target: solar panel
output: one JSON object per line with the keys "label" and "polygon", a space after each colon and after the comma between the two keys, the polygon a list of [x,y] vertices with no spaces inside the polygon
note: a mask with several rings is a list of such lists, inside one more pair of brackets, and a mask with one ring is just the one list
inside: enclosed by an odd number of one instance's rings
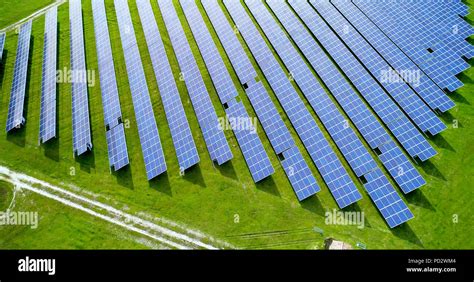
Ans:
{"label": "solar panel", "polygon": [[4,33],[0,33],[0,62],[1,64],[3,53],[5,40],[6,38],[6,34]]}
{"label": "solar panel", "polygon": [[[419,30],[412,28],[412,26],[406,24],[398,17],[392,17],[391,13],[387,14],[382,10],[379,10],[376,6],[370,5],[369,1],[360,1],[354,0],[353,3],[368,17],[407,55],[441,88],[453,91],[461,87],[464,84],[458,79],[451,75],[447,75],[453,67],[450,63],[439,59],[436,53],[431,53],[426,49],[419,46],[424,44]],[[412,37],[407,37],[404,30],[413,30],[416,36]]]}
{"label": "solar panel", "polygon": [[[351,2],[343,1],[331,1],[346,18],[371,44],[399,74],[403,77],[403,72],[411,73],[413,77],[404,79],[419,95],[427,104],[432,109],[444,112],[455,106],[454,102],[432,81],[405,55],[389,39],[385,37],[381,31],[377,29],[375,25],[362,14]],[[414,75],[418,74],[419,78],[415,79]]]}
{"label": "solar panel", "polygon": [[248,166],[255,183],[269,176],[274,173],[274,169],[259,137],[243,104],[235,100],[238,94],[228,71],[219,53],[196,5],[194,1],[182,0],[180,2],[197,44],[211,77],[221,102],[223,104],[232,129]]}
{"label": "solar panel", "polygon": [[310,155],[320,172],[338,204],[341,208],[355,202],[362,197],[354,184],[311,115],[293,87],[288,78],[281,68],[261,36],[246,13],[243,7],[239,2],[230,0],[230,1],[225,0],[224,3],[232,18],[239,28],[239,30],[270,84],[293,126],[300,137]]}
{"label": "solar panel", "polygon": [[[418,157],[424,161],[437,154],[436,152],[420,133],[410,120],[404,114],[352,53],[324,22],[312,9],[307,3],[302,3],[295,1],[289,1],[291,5],[305,24],[351,81],[368,103],[403,146],[412,157]],[[301,24],[297,26],[297,19],[288,6],[272,1],[272,7],[275,7],[274,11],[280,19],[285,24],[285,17],[291,18],[292,25],[286,24],[287,27],[291,27],[290,35],[304,34],[304,29],[301,29]],[[309,54],[317,52],[316,43],[304,49],[311,49],[305,52]],[[311,40],[311,36],[306,36],[302,41],[306,46]],[[321,54],[316,54],[311,57],[317,58]]]}
{"label": "solar panel", "polygon": [[12,85],[8,113],[6,129],[7,133],[13,129],[21,127],[25,123],[24,112],[24,104],[28,66],[30,45],[31,27],[32,23],[31,20],[21,26],[18,42]]}
{"label": "solar panel", "polygon": [[143,67],[128,6],[127,0],[114,0],[117,19],[128,76],[138,130],[148,180],[149,181],[167,170],[163,151],[157,126],[154,114]]}
{"label": "solar panel", "polygon": [[71,0],[69,4],[70,22],[71,73],[73,74],[72,89],[72,112],[73,134],[73,148],[75,156],[79,156],[92,149],[92,145],[90,127],[88,97],[87,82],[85,78],[86,70],[84,44],[82,15],[81,0]]}
{"label": "solar panel", "polygon": [[446,125],[442,122],[416,94],[406,83],[394,83],[390,80],[384,79],[381,74],[389,71],[395,75],[397,74],[372,47],[369,43],[365,41],[331,4],[328,2],[310,1],[310,2],[317,10],[325,20],[328,25],[332,27],[341,39],[353,52],[372,74],[403,109],[423,132],[428,132],[434,136],[446,129]]}
{"label": "solar panel", "polygon": [[171,133],[172,138],[181,171],[183,171],[199,162],[200,160],[186,116],[168,59],[154,16],[149,0],[137,0],[137,4],[138,10],[154,70]]}
{"label": "solar panel", "polygon": [[[233,30],[219,6],[216,0],[207,0],[202,2],[205,10],[240,80],[246,91],[248,97],[273,148],[278,155],[287,151],[285,162],[281,161],[283,167],[286,174],[295,193],[300,201],[314,194],[320,190],[313,175],[306,162],[297,148],[291,135],[261,82],[256,82],[257,74],[236,36]],[[296,177],[295,172],[296,163],[300,168]]]}
{"label": "solar panel", "polygon": [[41,96],[40,126],[39,137],[40,143],[44,143],[51,139],[56,137],[56,93],[57,91],[56,86],[57,50],[57,7],[54,7],[46,12],[45,27],[43,57],[42,91]]}
{"label": "solar panel", "polygon": [[[302,52],[347,114],[372,149],[379,148],[386,143],[394,144],[391,138],[376,118],[370,111],[359,96],[354,92],[349,84],[339,72],[315,41],[293,14],[291,19],[288,8],[286,12],[279,7],[286,6],[285,2],[281,0],[272,0],[267,2]],[[423,181],[419,181],[420,175],[402,152],[395,146],[399,150],[393,150],[392,157],[404,163],[404,168],[403,173],[408,172],[413,176],[413,183],[408,179],[403,178],[403,181],[396,181],[404,191],[411,191],[426,183]],[[268,37],[285,37],[285,35],[276,22],[268,20]],[[387,161],[383,163],[395,180],[401,180],[400,176],[401,172],[398,168],[397,163]],[[291,48],[291,43],[287,40],[281,39],[274,44],[279,44],[277,49],[287,54],[292,53]],[[260,11],[266,8],[256,4],[252,10],[258,9]],[[261,25],[265,31],[264,25]]]}
{"label": "solar panel", "polygon": [[184,75],[184,80],[200,126],[210,155],[212,160],[217,162],[220,165],[233,158],[232,153],[223,132],[219,127],[218,118],[197,65],[175,9],[172,0],[158,0],[166,27],[181,70],[181,74]]}
{"label": "solar panel", "polygon": [[116,171],[126,166],[129,162],[125,134],[122,122],[122,116],[116,79],[108,27],[104,2],[103,0],[93,0],[92,6],[94,25],[99,71],[100,84],[102,97],[102,102],[104,113],[104,122],[106,131],[109,161],[110,167]]}

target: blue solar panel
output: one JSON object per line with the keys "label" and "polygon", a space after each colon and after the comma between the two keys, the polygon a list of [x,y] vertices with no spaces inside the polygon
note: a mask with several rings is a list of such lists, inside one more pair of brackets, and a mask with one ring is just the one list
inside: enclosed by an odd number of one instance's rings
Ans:
{"label": "blue solar panel", "polygon": [[71,0],[69,4],[70,20],[70,41],[71,63],[71,71],[73,74],[74,78],[72,82],[72,112],[73,134],[73,150],[75,155],[78,156],[92,149],[92,145],[90,127],[88,98],[87,81],[84,79],[86,70],[84,44],[81,0]]}
{"label": "blue solar panel", "polygon": [[431,80],[404,54],[388,38],[384,37],[383,33],[368,19],[349,1],[344,0],[342,1],[331,1],[353,26],[358,29],[365,38],[385,59],[397,72],[403,76],[402,71],[414,74],[419,74],[419,78],[405,79],[405,80],[433,110],[439,110],[443,113],[455,106],[454,102],[450,100],[448,96]]}
{"label": "blue solar panel", "polygon": [[142,150],[148,180],[149,181],[167,170],[163,151],[150,97],[141,59],[129,10],[127,0],[114,0],[116,13],[125,60],[133,103],[135,111],[135,114]]}
{"label": "blue solar panel", "polygon": [[180,2],[197,44],[211,77],[221,102],[223,104],[232,129],[235,135],[254,181],[257,182],[269,176],[274,173],[274,169],[259,137],[243,104],[235,100],[238,94],[231,77],[216,47],[204,21],[194,1],[182,0]]}
{"label": "blue solar panel", "polygon": [[183,171],[199,162],[200,160],[179,94],[162,40],[154,16],[149,0],[137,0],[137,5],[148,48],[161,95],[173,142],[181,171]]}
{"label": "blue solar panel", "polygon": [[[224,3],[231,16],[236,23],[243,37],[252,53],[260,66],[292,124],[320,172],[338,204],[341,208],[355,202],[362,197],[354,184],[311,115],[304,104],[261,36],[244,9],[238,1],[226,0]],[[345,132],[340,134],[345,135]]]}
{"label": "blue solar panel", "polygon": [[44,39],[43,60],[42,88],[41,99],[40,124],[39,139],[41,144],[49,140],[56,137],[56,87],[57,49],[57,7],[52,7],[46,14]]}
{"label": "blue solar panel", "polygon": [[[202,2],[208,16],[239,78],[252,105],[272,146],[278,155],[288,150],[285,162],[281,161],[283,167],[292,187],[300,201],[314,194],[320,190],[313,175],[306,162],[297,148],[291,135],[261,82],[255,82],[257,74],[236,36],[233,30],[219,6],[216,0],[207,0]],[[296,177],[294,168],[297,163],[300,168]],[[306,179],[301,182],[300,179]]]}
{"label": "blue solar panel", "polygon": [[125,134],[122,122],[122,116],[116,79],[108,27],[104,2],[103,0],[94,0],[92,3],[93,16],[98,60],[100,82],[104,115],[104,120],[106,131],[108,149],[109,163],[111,168],[116,171],[127,165],[129,162]]}
{"label": "blue solar panel", "polygon": [[[372,149],[379,148],[388,142],[394,144],[391,138],[376,118],[370,111],[359,96],[354,92],[349,84],[340,73],[323,51],[288,8],[284,1],[280,0],[271,0],[267,2],[302,52],[321,78],[336,99],[348,115]],[[405,169],[403,173],[409,170],[410,175],[417,176],[413,178],[422,178],[403,153],[399,149],[392,152],[392,157],[402,161]],[[421,186],[424,182],[417,179],[411,183],[409,179],[404,179],[401,182],[397,181],[402,189],[411,191]],[[285,37],[285,35],[276,22],[272,21],[272,24],[268,23],[268,37]],[[401,170],[397,169],[397,164],[393,162],[382,162],[395,180],[400,179]],[[288,54],[292,52],[287,50],[292,48],[290,41],[281,39],[278,43],[280,50]],[[262,11],[264,7],[256,5],[255,9]],[[287,7],[286,12],[281,7]],[[261,27],[265,30],[262,23]]]}
{"label": "blue solar panel", "polygon": [[157,0],[161,9],[162,15],[170,37],[171,42],[179,63],[188,91],[192,103],[212,160],[217,162],[219,165],[233,158],[232,153],[223,132],[219,127],[218,118],[195,60],[177,14],[174,8],[172,0]]}
{"label": "blue solar panel", "polygon": [[389,71],[395,74],[395,72],[375,50],[362,37],[329,2],[310,1],[310,2],[317,10],[326,21],[353,52],[373,75],[383,86],[423,132],[428,132],[433,135],[435,135],[446,129],[446,125],[442,122],[416,94],[406,83],[394,83],[390,80],[383,79],[382,73]]}
{"label": "blue solar panel", "polygon": [[[429,159],[437,153],[420,133],[417,129],[386,93],[382,88],[355,57],[351,52],[312,9],[307,3],[292,1],[289,2],[310,30],[352,82],[372,108],[412,157],[418,156],[423,161]],[[279,8],[274,11],[280,19],[284,19],[282,15],[284,13],[286,17],[293,17],[292,23],[298,23],[296,18],[287,5],[277,4],[279,2],[271,2]],[[300,25],[291,25],[292,35],[299,34],[305,34]],[[316,43],[306,48],[308,54],[317,52],[318,48],[313,47]],[[306,45],[312,41],[308,35],[304,40],[300,40]],[[315,58],[321,54],[316,54],[313,57]],[[312,57],[307,55],[308,58]]]}
{"label": "blue solar panel", "polygon": [[[463,85],[461,81],[451,74],[454,65],[438,58],[437,53],[430,53],[426,48],[422,47],[425,40],[420,40],[425,37],[422,34],[423,32],[404,22],[404,18],[399,16],[393,17],[392,13],[386,13],[371,2],[354,0],[353,3],[368,17],[406,54],[429,76],[433,79],[439,87],[453,91],[459,88]],[[413,32],[415,36],[411,37],[406,36],[405,30],[409,30]]]}
{"label": "blue solar panel", "polygon": [[6,38],[6,34],[4,33],[0,33],[0,62],[1,64],[3,53],[5,40]]}
{"label": "blue solar panel", "polygon": [[26,82],[28,67],[30,45],[31,27],[32,23],[31,20],[21,26],[19,36],[16,56],[11,93],[8,112],[6,131],[8,132],[15,128],[19,128],[25,123],[24,112],[24,102],[25,98]]}

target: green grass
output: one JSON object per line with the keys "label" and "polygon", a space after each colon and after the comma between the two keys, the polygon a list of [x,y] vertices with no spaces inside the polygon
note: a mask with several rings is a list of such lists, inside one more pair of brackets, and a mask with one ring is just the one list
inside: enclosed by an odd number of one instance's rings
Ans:
{"label": "green grass", "polygon": [[4,28],[28,16],[38,10],[54,2],[54,0],[24,0],[20,1],[10,0],[3,0],[0,7],[0,15],[2,15],[0,18],[0,29]]}
{"label": "green grass", "polygon": [[[372,249],[440,248],[447,249],[474,248],[474,243],[471,239],[473,217],[470,207],[474,205],[474,199],[471,184],[474,180],[473,137],[474,69],[467,70],[461,77],[466,86],[451,95],[458,107],[441,116],[450,128],[430,141],[440,154],[417,168],[429,183],[420,190],[403,197],[416,217],[408,223],[390,231],[359,183],[364,198],[350,209],[365,212],[366,229],[359,229],[354,226],[325,225],[324,214],[337,206],[299,139],[294,138],[323,190],[318,195],[299,204],[261,126],[257,129],[276,171],[272,177],[258,184],[254,184],[232,132],[225,132],[235,158],[223,167],[215,167],[210,160],[184,82],[178,80],[180,70],[174,54],[156,1],[151,1],[184,105],[201,160],[200,164],[181,177],[171,138],[136,7],[133,1],[129,3],[143,63],[168,167],[168,173],[151,182],[147,182],[141,151],[117,23],[112,1],[106,1],[108,21],[124,120],[131,125],[126,130],[127,144],[131,161],[129,169],[116,174],[109,172],[92,16],[90,1],[83,0],[83,5],[87,66],[96,72],[96,86],[89,88],[91,123],[94,148],[89,156],[73,159],[72,150],[71,99],[70,84],[59,84],[58,109],[59,139],[45,146],[38,146],[42,51],[44,15],[33,22],[33,44],[26,104],[26,126],[14,134],[7,135],[0,129],[0,164],[56,184],[71,184],[115,200],[119,204],[129,206],[131,211],[141,211],[178,221],[242,248],[321,248],[324,237],[334,237],[354,245],[360,241]],[[94,244],[89,231],[96,230],[95,235],[105,239],[112,229],[109,225],[69,209],[58,210],[60,205],[32,194],[27,195],[43,213],[40,228],[17,233],[9,227],[0,227],[0,237],[8,239],[0,248],[128,248],[141,247],[127,240],[104,239]],[[16,49],[17,35],[10,31],[7,36],[4,70],[0,71],[1,84],[0,105],[0,125],[5,125]],[[58,8],[59,34],[59,56],[58,69],[70,68],[69,46],[68,3]],[[218,115],[223,116],[224,112],[181,9],[177,9]],[[249,114],[255,116],[250,104],[241,87],[228,59],[223,56]],[[276,103],[279,111],[295,137],[297,137],[281,107]],[[275,102],[277,101],[259,69],[259,74]],[[88,221],[91,228],[75,235]],[[66,229],[61,223],[69,216],[71,223]],[[324,229],[324,236],[313,231],[314,226]],[[450,126],[456,118],[460,128]],[[459,223],[453,223],[453,215],[458,215]],[[222,46],[218,44],[219,51],[224,54]],[[43,227],[42,222],[52,223]],[[56,238],[68,238],[64,242]]]}

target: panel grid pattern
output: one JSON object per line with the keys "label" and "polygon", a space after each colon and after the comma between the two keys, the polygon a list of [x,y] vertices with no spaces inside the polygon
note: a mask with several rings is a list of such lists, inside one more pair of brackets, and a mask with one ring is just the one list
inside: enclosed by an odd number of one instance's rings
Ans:
{"label": "panel grid pattern", "polygon": [[223,131],[219,127],[218,118],[197,65],[175,9],[172,0],[157,0],[174,50],[186,84],[190,98],[205,140],[211,159],[220,165],[230,160],[233,156]]}
{"label": "panel grid pattern", "polygon": [[157,24],[149,0],[137,0],[137,6],[154,70],[171,134],[181,172],[198,163],[200,160],[196,147],[176,84],[173,75]]}
{"label": "panel grid pattern", "polygon": [[128,76],[138,130],[148,180],[152,179],[166,171],[166,165],[163,151],[152,105],[140,55],[131,18],[127,0],[114,0],[117,19],[118,23]]}

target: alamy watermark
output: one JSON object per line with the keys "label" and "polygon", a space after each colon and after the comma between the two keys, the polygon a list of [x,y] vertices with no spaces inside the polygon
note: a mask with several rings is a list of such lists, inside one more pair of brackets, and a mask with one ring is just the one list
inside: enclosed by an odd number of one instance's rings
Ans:
{"label": "alamy watermark", "polygon": [[7,210],[6,212],[0,212],[0,226],[12,226],[19,225],[30,226],[32,230],[33,229],[37,229],[39,221],[38,212],[20,212]]}
{"label": "alamy watermark", "polygon": [[399,70],[397,71],[393,69],[387,69],[381,71],[381,82],[384,83],[408,83],[416,87],[420,86],[421,76],[421,71],[419,70]]}
{"label": "alamy watermark", "polygon": [[256,117],[252,118],[248,117],[229,117],[225,116],[227,117],[219,117],[218,120],[218,126],[220,130],[225,131],[223,130],[245,131],[249,131],[253,134],[256,134],[257,123],[257,119]]}
{"label": "alamy watermark", "polygon": [[56,82],[59,83],[83,83],[88,85],[88,87],[93,87],[95,86],[96,78],[95,80],[96,75],[95,70],[72,70],[65,67],[62,69],[57,70],[56,75]]}
{"label": "alamy watermark", "polygon": [[355,225],[360,229],[364,228],[365,222],[364,212],[360,212],[356,211],[351,212],[339,211],[335,209],[331,210],[333,212],[329,211],[325,213],[325,224],[330,225]]}

